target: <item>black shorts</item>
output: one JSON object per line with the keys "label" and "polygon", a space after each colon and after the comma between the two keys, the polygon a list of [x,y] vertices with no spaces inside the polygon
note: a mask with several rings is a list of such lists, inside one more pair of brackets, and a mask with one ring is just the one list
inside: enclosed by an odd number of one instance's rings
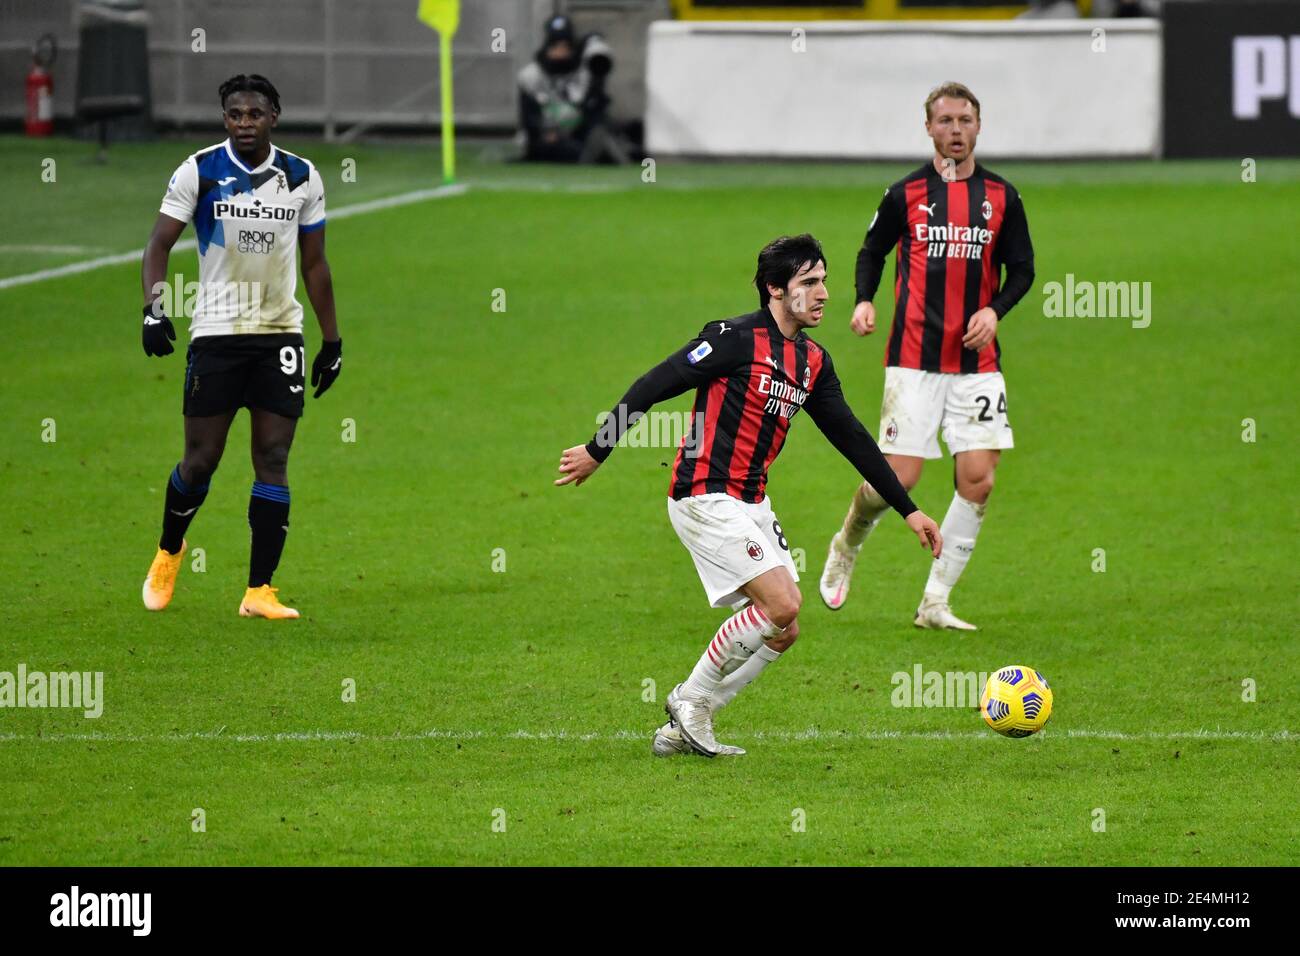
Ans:
{"label": "black shorts", "polygon": [[183,412],[186,417],[214,416],[246,407],[262,409],[289,418],[301,418],[304,408],[305,386],[305,351],[303,335],[296,333],[242,334],[202,336],[193,340],[188,348],[184,389]]}

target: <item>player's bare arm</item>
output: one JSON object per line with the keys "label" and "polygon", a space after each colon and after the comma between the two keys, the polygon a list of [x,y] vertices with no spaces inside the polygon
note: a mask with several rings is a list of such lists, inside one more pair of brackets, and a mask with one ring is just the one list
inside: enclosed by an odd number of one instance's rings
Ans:
{"label": "player's bare arm", "polygon": [[185,228],[185,223],[160,212],[145,247],[142,263],[143,319],[142,338],[146,356],[165,356],[175,350],[171,343],[177,338],[169,316],[165,315],[158,300],[158,291],[166,279],[170,251]]}
{"label": "player's bare arm", "polygon": [[341,338],[338,330],[330,269],[325,254],[325,226],[299,235],[302,274],[308,295],[322,333],[322,346],[313,363],[311,383],[315,388],[314,397],[318,398],[330,387],[341,372]]}
{"label": "player's bare arm", "polygon": [[159,213],[145,247],[142,263],[142,282],[143,304],[150,305],[157,297],[157,289],[160,283],[165,282],[170,253],[185,228],[185,223],[163,213]]}

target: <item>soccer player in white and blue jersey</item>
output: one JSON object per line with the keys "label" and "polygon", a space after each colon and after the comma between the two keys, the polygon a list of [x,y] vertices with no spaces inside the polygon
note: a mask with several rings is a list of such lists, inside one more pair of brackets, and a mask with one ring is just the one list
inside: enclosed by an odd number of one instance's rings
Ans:
{"label": "soccer player in white and blue jersey", "polygon": [[[147,356],[171,354],[175,333],[168,312],[180,316],[183,303],[192,303],[183,403],[185,452],[168,480],[161,539],[143,588],[144,605],[160,611],[170,602],[186,545],[183,537],[205,498],[211,478],[221,459],[229,427],[241,406],[250,409],[254,479],[248,511],[251,548],[248,587],[238,609],[241,617],[298,618],[298,611],[281,604],[271,583],[287,537],[290,499],[286,466],[297,422],[304,410],[305,348],[302,332],[303,309],[295,297],[297,252],[306,289],[322,333],[322,344],[313,364],[311,382],[318,399],[341,371],[341,340],[336,319],[330,270],[324,254],[325,208],[322,178],[310,162],[274,146],[269,138],[281,112],[278,91],[264,76],[239,74],[221,85],[219,93],[228,140],[189,156],[173,174],[143,256],[143,346]],[[192,221],[200,260],[197,291],[167,285],[169,250]]]}

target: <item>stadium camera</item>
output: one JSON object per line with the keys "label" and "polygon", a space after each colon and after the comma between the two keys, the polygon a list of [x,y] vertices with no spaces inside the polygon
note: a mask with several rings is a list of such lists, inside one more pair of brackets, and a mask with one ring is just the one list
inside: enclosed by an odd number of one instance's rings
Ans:
{"label": "stadium camera", "polygon": [[612,50],[600,34],[593,33],[589,35],[585,42],[582,56],[584,64],[594,76],[604,77],[613,69]]}

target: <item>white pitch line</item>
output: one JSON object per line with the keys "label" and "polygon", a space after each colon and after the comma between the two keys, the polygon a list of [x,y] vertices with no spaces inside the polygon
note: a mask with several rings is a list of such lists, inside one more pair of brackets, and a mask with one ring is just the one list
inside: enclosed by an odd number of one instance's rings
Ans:
{"label": "white pitch line", "polygon": [[327,211],[327,219],[340,219],[384,209],[394,208],[424,201],[463,194],[469,189],[469,185],[461,182],[442,186],[418,190],[341,207],[332,212]]}
{"label": "white pitch line", "polygon": [[[646,187],[639,179],[634,182],[581,183],[523,179],[494,179],[474,183],[474,189],[481,191],[580,194],[591,194],[624,192]],[[696,187],[683,187],[691,189]]]}
{"label": "white pitch line", "polygon": [[100,247],[73,245],[57,245],[31,244],[11,245],[0,245],[0,253],[48,254],[65,255],[85,255],[105,251]]}
{"label": "white pitch line", "polygon": [[[31,273],[0,279],[0,290],[92,271],[104,267],[123,264],[141,259],[144,250],[137,250],[132,252],[115,254],[72,263]],[[194,239],[180,241],[173,247],[173,251],[187,251],[197,247]]]}
{"label": "white pitch line", "polygon": [[[140,261],[144,249],[104,256],[25,274],[0,279],[0,290],[92,271],[104,267]],[[423,189],[340,207],[327,213],[327,220],[341,219],[378,210],[387,209],[464,193],[469,188],[467,184],[452,184],[434,188]],[[197,245],[193,238],[179,241],[173,248],[173,252],[194,250]]]}
{"label": "white pitch line", "polygon": [[[46,742],[167,743],[216,740],[250,743],[360,741],[365,742],[408,742],[428,740],[508,740],[604,742],[649,740],[653,733],[651,729],[596,732],[531,730],[499,731],[433,729],[410,733],[370,734],[361,732],[315,730],[266,734],[226,733],[222,730],[159,734],[67,733],[41,734],[0,733],[0,743]],[[809,728],[801,731],[782,730],[729,734],[729,739],[787,741],[823,740],[872,741],[937,740],[1000,740],[992,731],[831,731]],[[1288,730],[1274,731],[1226,731],[1215,729],[1163,732],[1128,732],[1085,729],[1058,731],[1043,731],[1036,739],[1139,740],[1189,740],[1299,742],[1300,733]]]}

